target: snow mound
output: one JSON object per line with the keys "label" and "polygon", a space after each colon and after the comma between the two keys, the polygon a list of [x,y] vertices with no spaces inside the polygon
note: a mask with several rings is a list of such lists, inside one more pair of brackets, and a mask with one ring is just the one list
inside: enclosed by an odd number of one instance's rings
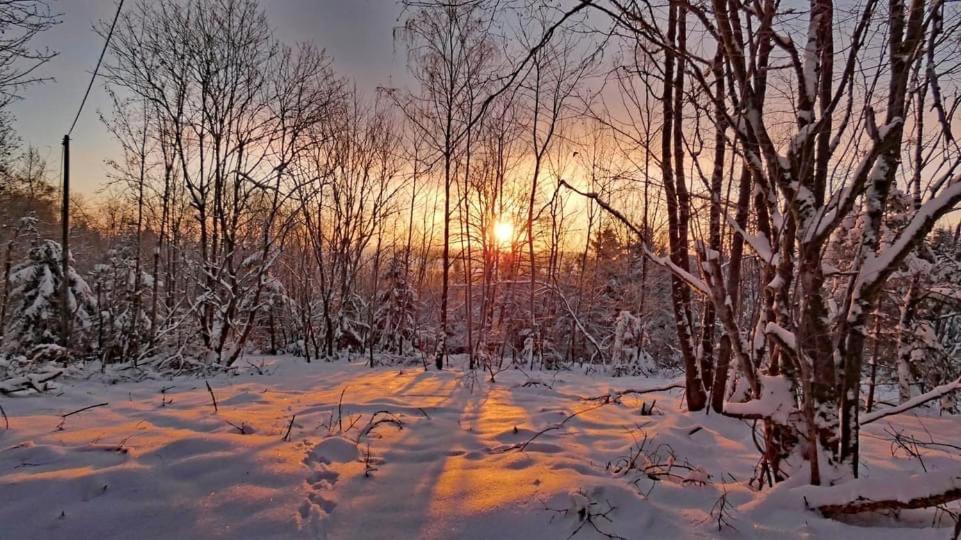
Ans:
{"label": "snow mound", "polygon": [[309,461],[329,464],[332,463],[344,463],[354,461],[358,458],[359,452],[356,443],[342,437],[330,437],[317,444],[310,452],[308,458]]}

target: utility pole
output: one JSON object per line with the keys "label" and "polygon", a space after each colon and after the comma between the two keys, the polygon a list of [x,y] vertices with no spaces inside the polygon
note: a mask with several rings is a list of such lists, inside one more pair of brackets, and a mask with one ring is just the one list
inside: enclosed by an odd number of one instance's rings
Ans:
{"label": "utility pole", "polygon": [[69,135],[65,135],[63,139],[63,195],[61,211],[62,233],[62,255],[61,262],[62,266],[61,297],[62,346],[69,349],[70,333],[70,320],[71,316],[69,302],[69,284],[68,280],[69,272],[69,212],[70,172],[69,146],[70,140]]}
{"label": "utility pole", "polygon": [[69,349],[69,345],[71,333],[71,312],[69,304],[70,289],[69,284],[69,191],[70,165],[69,152],[70,136],[76,126],[97,76],[108,47],[123,6],[125,0],[119,0],[114,18],[92,75],[72,123],[63,140],[63,195],[61,211],[62,233],[62,258],[61,309],[61,334],[62,346]]}

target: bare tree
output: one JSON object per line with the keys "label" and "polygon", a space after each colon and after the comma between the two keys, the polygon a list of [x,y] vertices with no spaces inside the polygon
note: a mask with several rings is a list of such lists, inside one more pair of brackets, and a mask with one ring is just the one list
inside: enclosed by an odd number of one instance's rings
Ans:
{"label": "bare tree", "polygon": [[537,318],[536,300],[537,280],[537,263],[535,255],[535,221],[541,212],[537,209],[539,186],[548,154],[553,147],[562,123],[571,109],[571,99],[594,62],[592,57],[583,53],[584,43],[579,42],[572,33],[560,32],[548,43],[541,47],[536,47],[536,41],[550,26],[546,12],[536,11],[530,15],[538,24],[533,28],[525,27],[527,33],[522,33],[522,46],[533,51],[529,64],[529,72],[519,83],[519,96],[527,107],[527,124],[529,151],[532,159],[529,197],[525,224],[530,286],[528,293],[529,324],[528,337],[531,341],[528,362],[532,366],[540,348],[542,339]]}
{"label": "bare tree", "polygon": [[452,205],[451,190],[454,186],[456,161],[465,141],[472,132],[477,114],[486,100],[480,100],[476,90],[490,78],[487,68],[494,49],[488,38],[496,12],[496,2],[481,0],[454,3],[437,0],[405,0],[404,4],[409,13],[402,30],[410,45],[410,65],[415,78],[421,86],[421,94],[397,98],[409,120],[419,134],[429,141],[432,149],[443,164],[443,227],[442,284],[440,314],[440,333],[434,357],[437,370],[442,368],[447,355],[448,325],[448,305],[451,260],[450,251]]}
{"label": "bare tree", "polygon": [[264,282],[290,223],[280,214],[290,195],[291,166],[304,153],[311,127],[323,122],[338,88],[325,57],[308,45],[293,51],[273,39],[263,12],[250,0],[211,1],[199,0],[183,5],[174,2],[142,3],[122,17],[111,46],[114,59],[108,70],[110,83],[133,93],[159,112],[164,137],[172,134],[178,172],[189,197],[198,231],[199,260],[194,278],[197,285],[196,310],[203,346],[217,363],[229,365],[235,362],[260,310]]}

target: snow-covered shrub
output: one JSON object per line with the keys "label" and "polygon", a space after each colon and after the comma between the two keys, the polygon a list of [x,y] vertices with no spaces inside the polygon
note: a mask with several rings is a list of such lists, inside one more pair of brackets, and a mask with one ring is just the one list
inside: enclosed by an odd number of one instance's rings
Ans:
{"label": "snow-covered shrub", "polygon": [[136,261],[125,248],[107,251],[106,262],[96,265],[92,273],[93,290],[96,298],[98,309],[95,323],[97,347],[101,357],[106,362],[117,360],[126,360],[139,356],[151,333],[151,322],[146,308],[153,278],[141,270],[139,280],[136,275]]}
{"label": "snow-covered shrub", "polygon": [[[265,281],[262,294],[262,307],[258,315],[257,331],[252,339],[252,345],[271,354],[275,354],[295,343],[288,343],[286,336],[288,325],[292,328],[296,326],[295,319],[295,302],[288,295],[283,283],[272,274],[268,274]],[[305,351],[303,340],[299,340],[298,356],[303,356]]]}
{"label": "snow-covered shrub", "polygon": [[620,312],[615,322],[614,329],[614,341],[610,350],[612,374],[616,376],[626,376],[649,375],[657,369],[653,358],[643,349],[644,331],[642,320],[625,310]]}

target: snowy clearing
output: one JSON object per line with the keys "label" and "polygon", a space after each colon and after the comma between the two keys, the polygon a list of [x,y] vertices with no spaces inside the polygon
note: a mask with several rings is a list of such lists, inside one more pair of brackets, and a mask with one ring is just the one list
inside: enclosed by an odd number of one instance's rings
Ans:
{"label": "snowy clearing", "polygon": [[[424,372],[421,367],[371,369],[358,363],[308,364],[292,358],[268,359],[267,375],[223,375],[208,379],[217,401],[217,413],[203,379],[182,378],[110,385],[92,381],[61,380],[61,392],[0,401],[9,419],[9,429],[0,431],[0,538],[426,538],[603,538],[603,533],[626,538],[768,538],[785,537],[904,538],[908,526],[912,538],[947,538],[954,523],[934,510],[904,511],[898,518],[871,513],[841,524],[805,509],[804,498],[818,489],[784,484],[758,492],[748,487],[757,459],[749,422],[682,410],[679,390],[588,401],[616,390],[651,388],[671,381],[642,378],[602,378],[569,372],[528,376],[518,370],[501,373],[493,385],[481,371],[474,377],[459,369]],[[884,430],[904,430],[918,436],[957,441],[961,419],[899,415],[869,426],[862,438],[865,477],[957,470],[961,462],[955,449],[926,449],[921,460],[894,450]],[[64,417],[74,410],[107,403]]]}

